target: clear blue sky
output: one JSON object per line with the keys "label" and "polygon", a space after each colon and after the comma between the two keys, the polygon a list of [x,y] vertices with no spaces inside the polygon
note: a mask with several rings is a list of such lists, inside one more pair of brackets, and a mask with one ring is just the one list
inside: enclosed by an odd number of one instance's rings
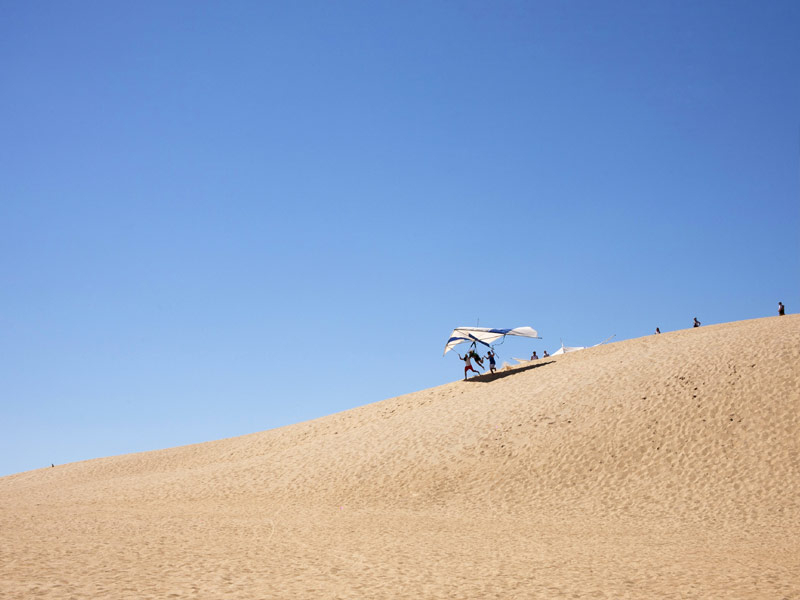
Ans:
{"label": "clear blue sky", "polygon": [[790,313],[800,310],[800,8],[798,2],[423,2],[0,2],[0,475],[77,460],[212,440],[281,426],[459,379],[463,368],[453,353],[441,358],[446,337],[456,325],[535,326],[544,339],[499,346],[501,361],[560,345],[591,345],[614,333],[617,340],[688,327],[695,315],[705,324],[774,315],[781,299]]}

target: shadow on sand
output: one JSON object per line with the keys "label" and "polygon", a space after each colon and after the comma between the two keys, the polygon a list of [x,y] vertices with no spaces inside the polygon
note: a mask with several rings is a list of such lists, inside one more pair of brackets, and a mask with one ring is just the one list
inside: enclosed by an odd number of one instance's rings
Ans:
{"label": "shadow on sand", "polygon": [[518,374],[536,368],[555,363],[557,361],[551,360],[551,361],[534,364],[505,371],[498,371],[492,374],[490,372],[468,378],[465,382],[490,382],[502,378]]}

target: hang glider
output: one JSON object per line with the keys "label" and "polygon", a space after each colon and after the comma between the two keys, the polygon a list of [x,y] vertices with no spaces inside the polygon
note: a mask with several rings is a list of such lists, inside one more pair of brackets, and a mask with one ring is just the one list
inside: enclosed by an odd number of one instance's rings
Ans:
{"label": "hang glider", "polygon": [[539,339],[537,331],[530,327],[520,327],[509,329],[501,329],[474,327],[460,327],[453,330],[445,347],[443,355],[452,349],[457,345],[463,343],[479,343],[488,347],[492,343],[499,339],[509,335]]}
{"label": "hang glider", "polygon": [[555,356],[563,354],[580,350],[586,349],[588,347],[568,347],[564,346],[562,341],[561,348],[553,353],[551,356]]}
{"label": "hang glider", "polygon": [[[561,344],[561,348],[553,353],[551,356],[554,356],[576,351],[588,348],[586,347],[565,347],[562,340]],[[599,343],[591,347],[599,346],[605,344],[615,336],[615,334]]]}

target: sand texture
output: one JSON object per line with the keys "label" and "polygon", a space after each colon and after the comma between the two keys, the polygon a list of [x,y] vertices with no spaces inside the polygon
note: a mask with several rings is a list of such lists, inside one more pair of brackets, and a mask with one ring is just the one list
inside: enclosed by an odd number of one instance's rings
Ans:
{"label": "sand texture", "polygon": [[465,598],[678,598],[800,600],[800,314],[709,326],[614,343],[524,365],[490,381],[456,382],[292,426],[203,444],[58,466],[0,478],[0,595],[3,599],[64,598],[228,598]]}

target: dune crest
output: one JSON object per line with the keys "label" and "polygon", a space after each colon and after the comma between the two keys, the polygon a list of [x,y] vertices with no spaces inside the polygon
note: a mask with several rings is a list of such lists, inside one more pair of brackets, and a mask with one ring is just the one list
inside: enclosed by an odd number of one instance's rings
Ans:
{"label": "dune crest", "polygon": [[6,598],[389,598],[800,598],[800,314],[701,327],[619,342],[547,359],[506,372],[492,381],[459,381],[292,426],[204,444],[82,462],[0,478],[0,597]]}

